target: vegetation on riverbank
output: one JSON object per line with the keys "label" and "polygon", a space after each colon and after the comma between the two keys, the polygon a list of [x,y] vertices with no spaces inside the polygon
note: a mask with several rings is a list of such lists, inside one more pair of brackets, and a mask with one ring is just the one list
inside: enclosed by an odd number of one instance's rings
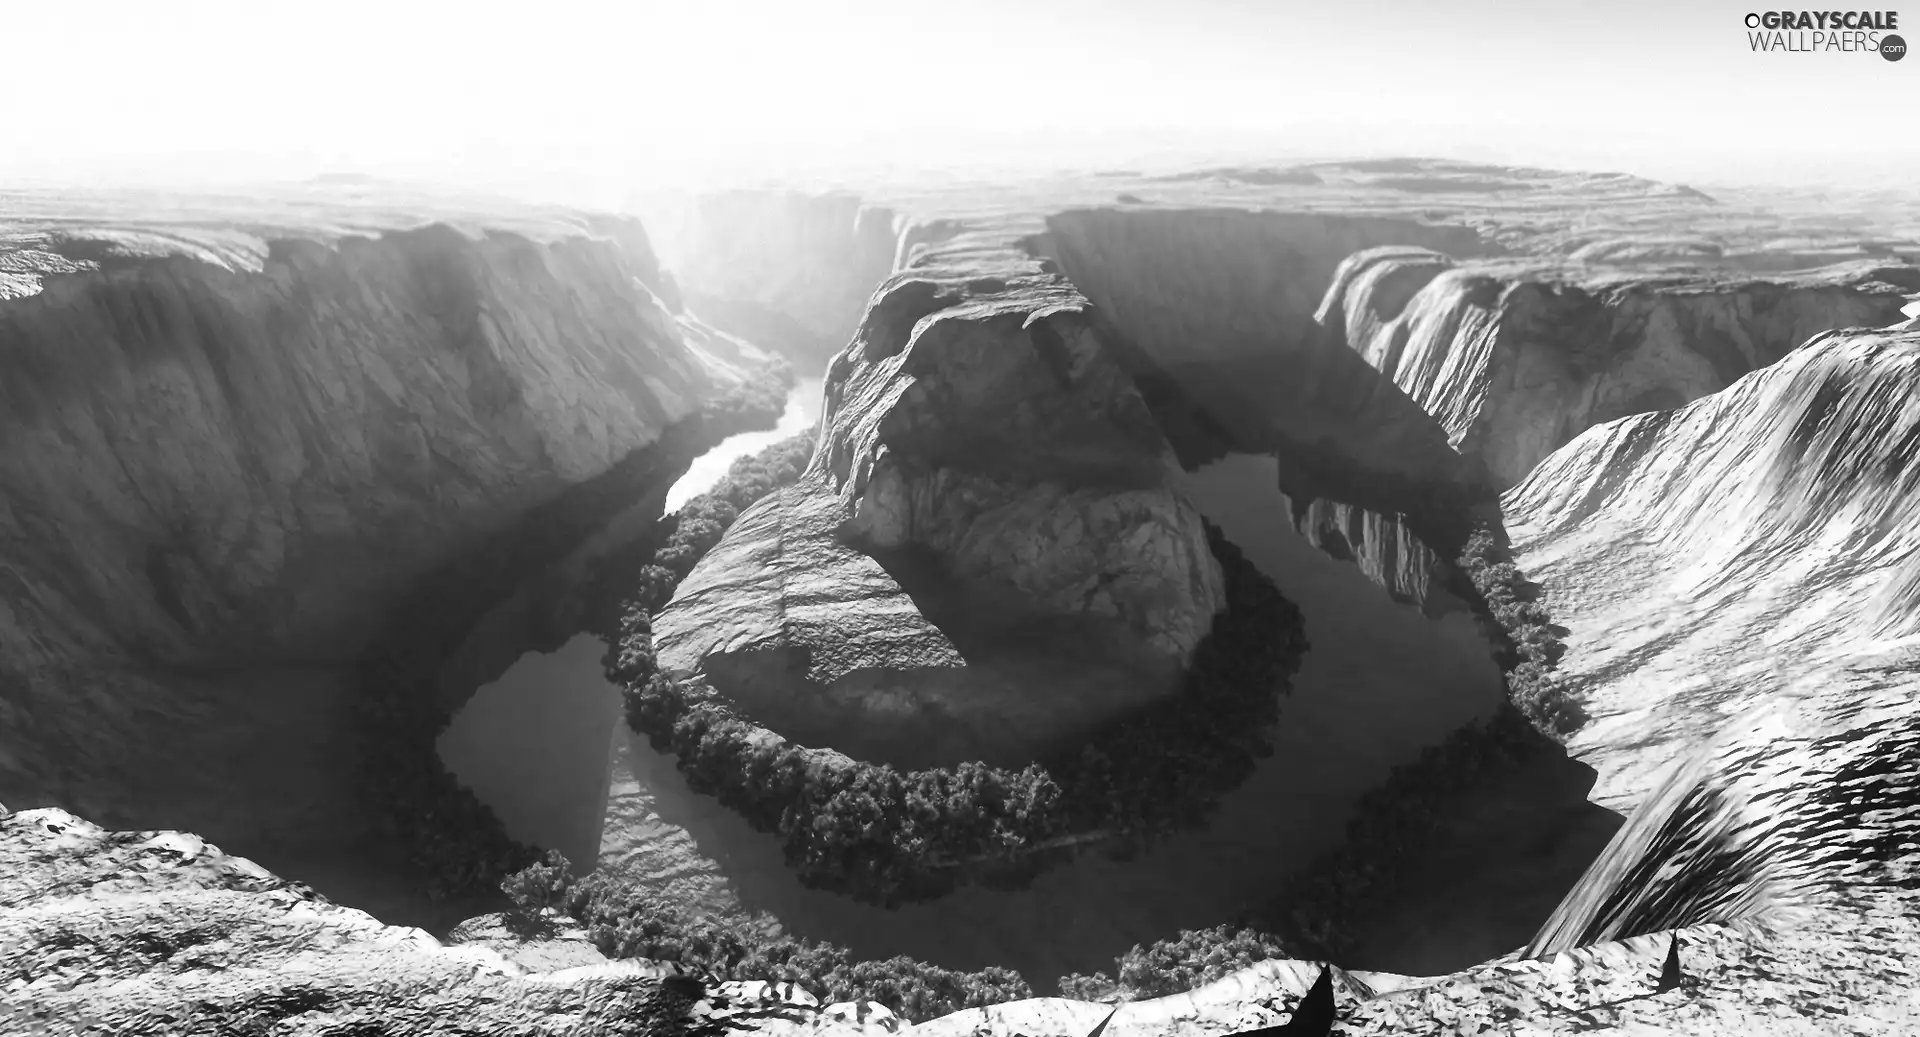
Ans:
{"label": "vegetation on riverbank", "polygon": [[1549,613],[1539,599],[1538,587],[1526,580],[1516,565],[1498,522],[1481,522],[1470,533],[1458,559],[1458,567],[1485,606],[1486,615],[1504,638],[1502,665],[1512,704],[1543,733],[1560,740],[1578,730],[1589,719],[1584,709],[1553,672],[1566,649]]}
{"label": "vegetation on riverbank", "polygon": [[531,574],[557,561],[626,508],[671,484],[697,457],[731,435],[774,427],[783,410],[793,374],[781,362],[666,429],[654,444],[633,451],[601,476],[574,486],[529,513],[487,545],[431,573],[390,610],[381,638],[363,654],[354,714],[363,747],[362,796],[389,839],[419,875],[425,893],[431,901],[491,901],[502,878],[535,861],[539,851],[510,838],[496,816],[445,768],[435,743],[454,715],[439,699],[434,673],[479,618]]}
{"label": "vegetation on riverbank", "polygon": [[777,834],[802,883],[884,906],[935,898],[970,880],[1006,889],[1020,886],[1052,864],[1071,858],[1082,835],[1096,833],[1110,852],[1124,855],[1178,830],[1204,827],[1222,795],[1246,781],[1258,759],[1270,753],[1279,700],[1306,647],[1298,610],[1211,525],[1208,537],[1225,575],[1228,605],[1194,653],[1180,692],[1099,730],[1078,750],[1013,771],[978,763],[907,772],[798,746],[753,723],[712,691],[660,673],[652,650],[651,615],[743,509],[800,476],[808,444],[797,438],[737,464],[713,491],[689,503],[639,579],[608,658],[608,677],[625,690],[629,724],[659,751],[672,753],[694,791],[715,796],[761,831]]}
{"label": "vegetation on riverbank", "polygon": [[758,980],[799,983],[824,1003],[874,1001],[913,1023],[961,1010],[1034,996],[1019,974],[997,966],[970,973],[932,965],[903,956],[877,961],[856,960],[844,947],[784,935],[769,938],[757,925],[728,919],[694,915],[678,905],[597,873],[575,881],[565,857],[551,851],[544,860],[505,880],[501,887],[522,919],[538,919],[546,909],[555,909],[586,928],[589,940],[608,957],[670,961],[718,980]]}

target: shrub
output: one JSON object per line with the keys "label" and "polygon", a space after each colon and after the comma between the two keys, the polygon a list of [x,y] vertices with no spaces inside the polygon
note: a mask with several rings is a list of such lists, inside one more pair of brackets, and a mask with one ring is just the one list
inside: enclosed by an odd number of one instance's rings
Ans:
{"label": "shrub", "polygon": [[1175,938],[1133,948],[1116,961],[1115,973],[1073,974],[1060,978],[1058,985],[1062,996],[1091,1001],[1128,1001],[1172,995],[1198,988],[1261,961],[1301,956],[1277,937],[1254,929],[1225,925],[1199,930],[1182,930]]}
{"label": "shrub", "polygon": [[570,863],[558,850],[548,850],[542,859],[508,876],[501,884],[501,889],[515,910],[530,918],[537,918],[550,908],[555,908],[563,904],[573,883]]}
{"label": "shrub", "polygon": [[681,684],[656,669],[649,614],[668,594],[662,570],[682,579],[742,510],[802,474],[811,440],[798,437],[738,463],[712,492],[689,503],[643,576],[641,592],[625,608],[608,657],[608,677],[625,690],[627,722],[659,751],[672,753],[693,791],[714,796],[758,829],[781,837],[787,862],[806,885],[889,906],[943,895],[970,878],[998,888],[1016,887],[1072,853],[1076,837],[1093,835],[1122,855],[1178,830],[1204,827],[1222,795],[1245,782],[1258,759],[1270,754],[1278,700],[1305,649],[1299,611],[1209,523],[1208,540],[1225,573],[1228,605],[1195,651],[1179,693],[1103,727],[1080,749],[1013,771],[978,763],[907,772],[796,746],[751,723],[707,687]]}
{"label": "shrub", "polygon": [[1550,614],[1538,601],[1537,592],[1514,565],[1510,551],[1492,524],[1481,524],[1469,535],[1457,563],[1486,607],[1486,613],[1510,647],[1504,663],[1510,699],[1518,710],[1543,733],[1560,740],[1578,729],[1589,719],[1580,703],[1566,689],[1553,671],[1566,648],[1553,627]]}
{"label": "shrub", "polygon": [[[597,873],[569,886],[557,903],[562,911],[585,927],[593,944],[610,957],[672,961],[722,980],[759,980],[800,983],[826,1003],[872,1000],[915,1023],[969,1008],[1032,997],[1031,989],[1017,973],[996,966],[971,973],[948,969],[901,956],[884,960],[856,960],[848,950],[834,945],[767,933],[765,926],[737,919],[695,915],[678,905]],[[525,884],[539,889],[542,878],[529,877]]]}

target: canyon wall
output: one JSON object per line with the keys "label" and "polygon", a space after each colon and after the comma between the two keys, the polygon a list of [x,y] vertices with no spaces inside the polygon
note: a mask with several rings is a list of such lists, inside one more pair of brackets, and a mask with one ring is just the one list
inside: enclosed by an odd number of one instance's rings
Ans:
{"label": "canyon wall", "polygon": [[789,355],[810,376],[851,339],[871,296],[887,276],[914,256],[916,246],[941,240],[953,228],[943,221],[916,221],[883,206],[866,205],[854,194],[759,191],[731,191],[704,195],[655,198],[639,205],[650,226],[660,228],[662,249],[689,304],[705,318]]}
{"label": "canyon wall", "polygon": [[631,221],[475,219],[456,225],[402,219],[368,204],[298,210],[315,219],[217,218],[183,203],[186,225],[65,223],[47,231],[7,227],[13,266],[32,268],[0,303],[0,444],[0,797],[17,805],[67,805],[113,824],[190,827],[228,841],[289,839],[320,844],[365,827],[351,790],[360,750],[352,733],[353,662],[384,627],[421,581],[520,528],[527,517],[645,455],[658,440],[758,361],[687,341],[656,290],[665,284],[642,229]]}
{"label": "canyon wall", "polygon": [[1920,267],[1854,263],[1769,279],[1496,261],[1464,262],[1421,248],[1391,247],[1360,252],[1343,261],[1316,316],[1336,343],[1345,343],[1424,407],[1444,426],[1449,442],[1502,488],[1515,484],[1541,459],[1591,425],[1643,411],[1672,408],[1719,390],[1743,375],[1776,362],[1816,334],[1842,327],[1880,327],[1898,319],[1907,297],[1920,289]]}
{"label": "canyon wall", "polygon": [[1470,227],[1431,226],[1408,219],[1228,210],[1075,210],[1048,217],[1046,232],[1031,243],[1091,300],[1103,330],[1123,343],[1141,366],[1170,378],[1232,432],[1239,449],[1261,452],[1292,445],[1295,456],[1321,455],[1327,466],[1427,481],[1454,482],[1458,465],[1445,437],[1415,402],[1349,350],[1326,338],[1314,319],[1315,308],[1343,259],[1361,249],[1385,245],[1416,245],[1476,256],[1490,249]]}
{"label": "canyon wall", "polygon": [[859,334],[828,368],[823,439],[802,482],[750,508],[682,584],[653,627],[661,663],[681,677],[705,680],[759,721],[802,744],[825,745],[872,760],[1030,759],[1039,746],[1166,690],[1224,602],[1222,577],[1194,508],[1173,487],[1179,464],[1128,374],[1084,318],[1085,299],[1031,264],[1015,281],[902,272],[878,293]]}
{"label": "canyon wall", "polygon": [[22,626],[104,640],[135,657],[182,665],[350,658],[380,617],[365,609],[568,485],[596,475],[695,409],[715,384],[639,277],[651,269],[610,240],[586,238],[544,245],[504,234],[470,238],[448,227],[337,241],[277,240],[260,270],[229,270],[177,256],[52,278],[38,294],[0,304],[0,337],[8,370],[1,461],[11,593]]}
{"label": "canyon wall", "polygon": [[1502,502],[1518,566],[1544,588],[1549,610],[1570,632],[1558,672],[1595,718],[1568,746],[1601,773],[1594,801],[1623,812],[1642,800],[1680,756],[1710,739],[1719,725],[1769,694],[1819,701],[1848,684],[1825,675],[1864,669],[1898,673],[1920,622],[1920,471],[1913,463],[1920,427],[1920,339],[1914,332],[1850,330],[1823,334],[1778,362],[1686,407],[1637,415],[1591,428],[1537,466]]}

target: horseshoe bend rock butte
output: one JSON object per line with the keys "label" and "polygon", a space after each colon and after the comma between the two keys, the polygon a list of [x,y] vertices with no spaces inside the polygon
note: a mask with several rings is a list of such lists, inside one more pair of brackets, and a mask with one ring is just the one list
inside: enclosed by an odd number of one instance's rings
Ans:
{"label": "horseshoe bend rock butte", "polygon": [[763,723],[796,741],[893,762],[978,758],[1024,763],[1038,747],[1167,690],[1224,603],[1223,579],[1197,510],[1174,489],[1179,468],[1170,446],[1126,370],[1084,316],[1085,302],[1071,287],[1026,265],[995,279],[945,280],[925,271],[902,272],[877,293],[860,333],[828,369],[822,433],[811,466],[798,484],[750,508],[684,582],[653,625],[659,657],[670,671],[706,681]]}
{"label": "horseshoe bend rock butte", "polygon": [[1316,319],[1437,418],[1453,447],[1481,464],[1498,488],[1513,486],[1546,456],[1589,426],[1643,411],[1675,407],[1721,389],[1748,372],[1773,364],[1816,334],[1843,327],[1882,327],[1901,319],[1902,308],[1920,287],[1920,267],[1855,262],[1764,278],[1723,273],[1634,270],[1527,259],[1458,260],[1423,247],[1393,246],[1358,251],[1339,264]]}

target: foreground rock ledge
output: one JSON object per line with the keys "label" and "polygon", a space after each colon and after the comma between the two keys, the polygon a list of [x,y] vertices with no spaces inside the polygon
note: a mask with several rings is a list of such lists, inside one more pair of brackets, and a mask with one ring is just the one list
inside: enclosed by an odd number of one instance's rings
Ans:
{"label": "foreground rock ledge", "polygon": [[[238,1025],[271,1034],[607,1034],[645,1032],[641,1006],[666,964],[604,961],[577,936],[514,946],[483,924],[464,927],[483,942],[447,947],[417,929],[384,926],[362,912],[335,906],[185,832],[109,833],[60,809],[39,809],[0,819],[0,1033],[212,1034]],[[1501,1033],[1568,1034],[1608,1028],[1679,1034],[1910,1034],[1920,1015],[1920,997],[1900,959],[1920,938],[1920,898],[1911,890],[1885,889],[1816,911],[1789,932],[1709,926],[1681,931],[1686,987],[1652,995],[1669,939],[1664,933],[1587,947],[1535,961],[1503,959],[1452,976],[1425,978],[1335,971],[1341,1034]],[[1317,963],[1273,960],[1188,994],[1123,1005],[1105,1032],[1129,1036],[1222,1034],[1283,1021],[1317,974]],[[710,1006],[751,1032],[881,1033],[900,1028],[887,1014],[755,984],[728,984]],[[926,1035],[1084,1034],[1109,1011],[1105,1004],[1038,998],[932,1020],[911,1030]]]}

